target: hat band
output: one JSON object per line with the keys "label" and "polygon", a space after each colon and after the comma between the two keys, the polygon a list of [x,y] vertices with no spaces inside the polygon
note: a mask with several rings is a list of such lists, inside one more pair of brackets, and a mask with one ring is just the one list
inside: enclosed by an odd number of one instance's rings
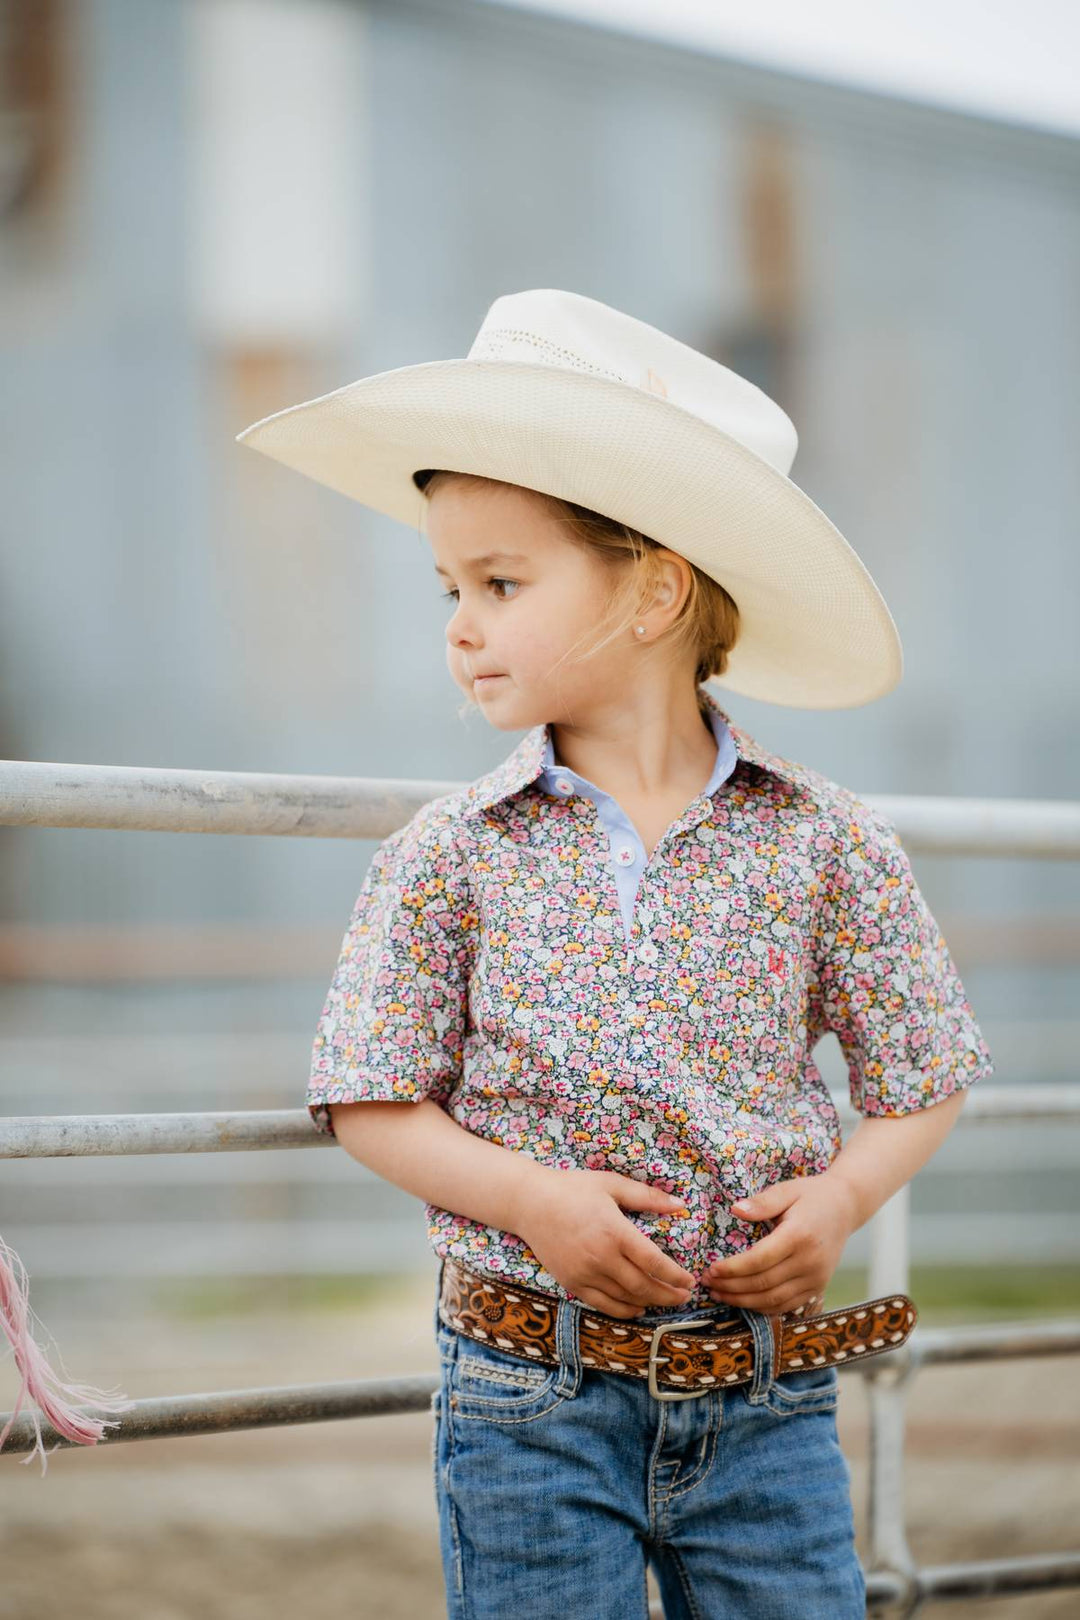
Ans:
{"label": "hat band", "polygon": [[[628,386],[634,386],[624,373],[589,361],[573,350],[525,329],[502,327],[487,329],[479,333],[469,352],[469,360],[493,360],[498,361],[525,359],[557,368],[575,370],[604,376]],[[641,386],[648,391],[666,396],[668,390],[655,371],[650,368]]]}

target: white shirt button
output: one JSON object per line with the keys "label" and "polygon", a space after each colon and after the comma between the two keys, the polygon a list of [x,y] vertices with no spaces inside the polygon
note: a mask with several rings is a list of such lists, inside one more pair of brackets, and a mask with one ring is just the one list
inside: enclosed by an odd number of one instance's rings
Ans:
{"label": "white shirt button", "polygon": [[556,782],[556,786],[559,791],[565,794],[572,793],[573,789],[572,783],[564,777],[559,777]]}
{"label": "white shirt button", "polygon": [[631,846],[623,846],[617,852],[617,859],[621,864],[626,865],[633,863],[636,858],[636,852]]}

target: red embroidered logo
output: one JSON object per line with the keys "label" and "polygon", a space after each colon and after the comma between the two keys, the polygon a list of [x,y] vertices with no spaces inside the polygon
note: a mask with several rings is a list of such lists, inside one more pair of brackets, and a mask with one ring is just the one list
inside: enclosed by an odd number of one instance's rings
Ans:
{"label": "red embroidered logo", "polygon": [[782,949],[769,945],[769,972],[781,975],[786,972],[787,965],[786,954]]}

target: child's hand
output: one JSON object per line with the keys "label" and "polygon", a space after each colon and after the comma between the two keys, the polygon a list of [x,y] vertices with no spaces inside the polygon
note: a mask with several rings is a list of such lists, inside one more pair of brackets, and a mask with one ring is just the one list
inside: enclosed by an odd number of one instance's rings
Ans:
{"label": "child's hand", "polygon": [[634,1318],[651,1306],[685,1303],[696,1280],[622,1214],[622,1207],[671,1215],[685,1207],[682,1200],[644,1182],[615,1172],[543,1168],[543,1173],[529,1179],[521,1196],[515,1228],[544,1266],[568,1291],[598,1311],[621,1318]]}
{"label": "child's hand", "polygon": [[713,1300],[777,1316],[805,1305],[820,1308],[826,1288],[849,1236],[858,1224],[851,1192],[835,1180],[818,1175],[788,1179],[774,1184],[750,1198],[731,1204],[732,1213],[748,1222],[773,1222],[773,1230],[742,1252],[715,1261],[701,1277]]}

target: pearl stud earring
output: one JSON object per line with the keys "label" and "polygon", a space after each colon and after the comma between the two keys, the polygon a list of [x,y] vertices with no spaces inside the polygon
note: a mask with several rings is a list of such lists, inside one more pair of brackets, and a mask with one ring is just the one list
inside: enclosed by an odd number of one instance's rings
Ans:
{"label": "pearl stud earring", "polygon": [[636,627],[636,632],[639,636],[645,634],[645,627],[640,625]]}

